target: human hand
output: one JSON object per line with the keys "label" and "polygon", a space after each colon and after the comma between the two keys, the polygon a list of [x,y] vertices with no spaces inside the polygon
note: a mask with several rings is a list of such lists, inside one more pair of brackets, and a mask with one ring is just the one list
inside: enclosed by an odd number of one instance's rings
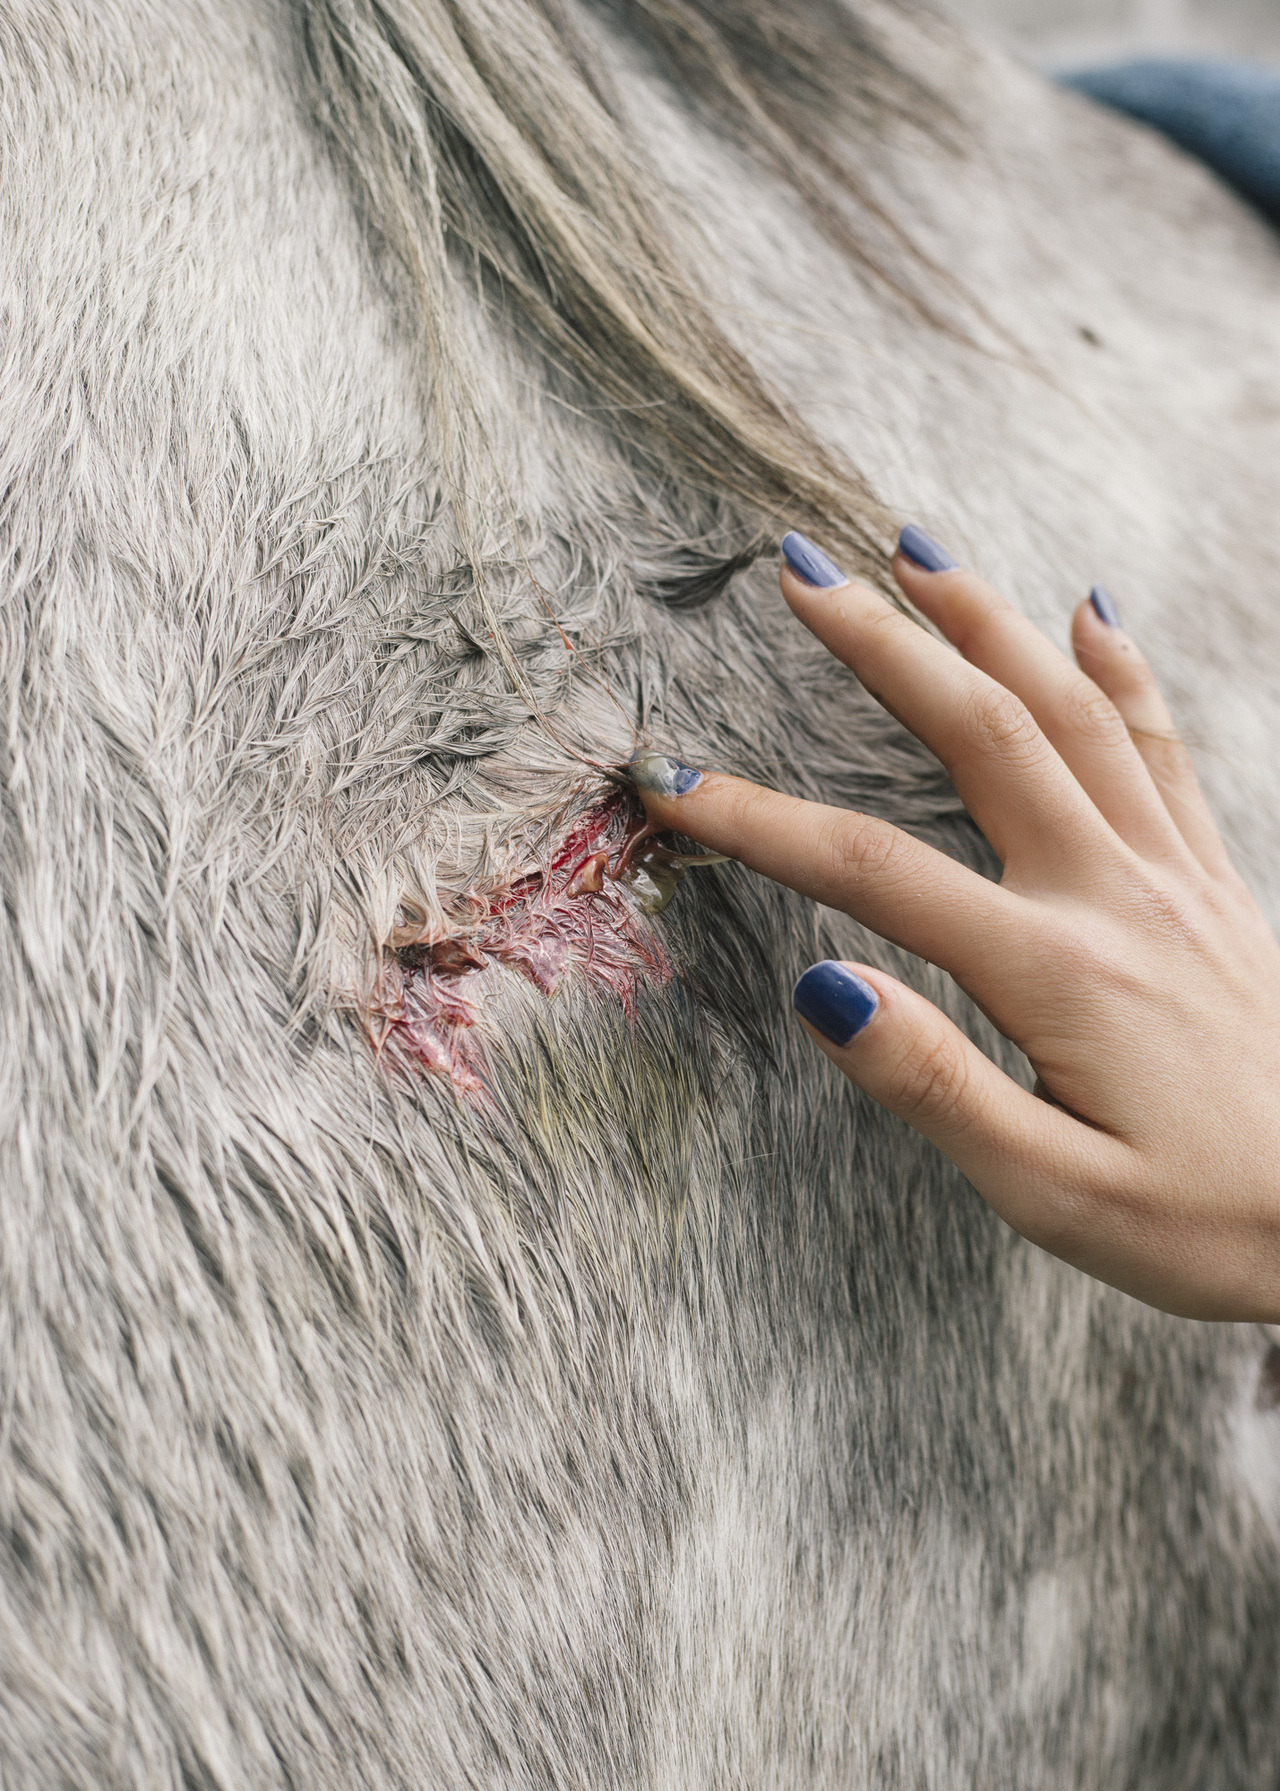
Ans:
{"label": "human hand", "polygon": [[785,538],[782,590],[793,612],[940,760],[1004,868],[998,886],[881,820],[792,798],[649,753],[630,768],[652,818],[838,910],[945,969],[1035,1067],[1036,1094],[1016,1084],[928,1000],[867,965],[816,965],[796,985],[795,1004],[815,1041],[851,1080],[941,1148],[1000,1215],[1033,1243],[1165,1311],[1206,1319],[1280,1321],[1280,946],[1228,856],[1148,667],[1101,590],[1074,613],[1075,666],[990,587],[913,528],[904,532],[892,569],[905,594],[959,651],[954,653],[868,587],[849,581],[802,535]]}

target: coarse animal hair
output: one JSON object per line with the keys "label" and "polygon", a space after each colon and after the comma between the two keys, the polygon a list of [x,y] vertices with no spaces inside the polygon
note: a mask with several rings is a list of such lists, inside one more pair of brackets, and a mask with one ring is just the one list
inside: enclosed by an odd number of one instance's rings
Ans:
{"label": "coarse animal hair", "polygon": [[[882,556],[887,519],[863,480],[775,397],[721,329],[664,227],[661,191],[626,133],[611,78],[580,23],[560,4],[505,10],[441,0],[335,0],[303,11],[316,114],[351,173],[372,231],[403,268],[418,308],[448,489],[464,539],[475,536],[477,512],[502,501],[501,472],[484,453],[492,429],[459,314],[486,302],[522,324],[537,354],[573,371],[579,400],[603,407],[650,482],[675,477],[717,508],[736,496],[768,520],[797,513],[835,537],[866,565]],[[857,242],[831,191],[852,175],[821,149],[808,110],[862,93],[873,113],[911,96],[911,85],[832,0],[822,7],[777,7],[766,36],[751,9],[637,5],[632,11],[679,78],[702,74],[716,117],[738,119],[747,145],[794,179],[807,201],[843,241]],[[868,78],[868,63],[884,77],[878,89]]]}
{"label": "coarse animal hair", "polygon": [[1085,1786],[1232,1791],[1276,1778],[1280,1356],[1264,1332],[1167,1320],[1073,1273],[1013,1237],[933,1151],[818,1063],[787,1015],[789,982],[816,956],[868,956],[928,993],[1017,1076],[1028,1068],[938,970],[732,865],[694,871],[656,918],[604,876],[631,821],[610,771],[643,739],[803,794],[883,814],[991,876],[998,870],[937,764],[794,625],[776,592],[770,536],[785,519],[878,578],[896,514],[930,522],[1051,626],[1101,559],[1195,738],[1218,813],[1265,901],[1280,869],[1265,667],[1280,644],[1267,506],[1280,406],[1275,241],[1198,169],[910,7],[827,0],[0,0],[0,705],[0,1786],[6,1791],[390,1787]]}

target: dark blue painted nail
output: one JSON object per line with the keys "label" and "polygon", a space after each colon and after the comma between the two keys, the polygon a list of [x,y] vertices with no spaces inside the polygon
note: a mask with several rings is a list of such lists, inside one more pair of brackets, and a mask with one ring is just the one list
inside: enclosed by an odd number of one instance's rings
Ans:
{"label": "dark blue painted nail", "polygon": [[879,1006],[878,998],[869,985],[838,962],[824,961],[805,972],[794,987],[793,1002],[796,1011],[828,1040],[839,1047],[847,1045],[870,1021]]}
{"label": "dark blue painted nail", "polygon": [[914,565],[927,572],[938,573],[957,569],[959,563],[929,535],[914,525],[909,525],[901,531],[898,546],[899,552]]}
{"label": "dark blue painted nail", "polygon": [[813,543],[798,531],[791,531],[782,539],[781,550],[788,567],[802,580],[818,588],[831,589],[849,582],[847,576]]}
{"label": "dark blue painted nail", "polygon": [[702,772],[666,755],[655,752],[646,752],[629,761],[627,769],[634,783],[640,788],[662,797],[673,798],[687,794],[702,781]]}
{"label": "dark blue painted nail", "polygon": [[1100,584],[1094,586],[1090,594],[1090,602],[1098,618],[1108,627],[1117,628],[1122,626],[1119,614],[1113,601],[1104,586]]}

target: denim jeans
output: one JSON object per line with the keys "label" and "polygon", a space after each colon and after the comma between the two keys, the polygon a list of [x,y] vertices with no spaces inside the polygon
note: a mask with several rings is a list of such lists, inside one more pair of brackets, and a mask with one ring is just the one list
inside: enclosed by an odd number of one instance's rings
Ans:
{"label": "denim jeans", "polygon": [[1199,157],[1271,220],[1280,225],[1280,68],[1251,63],[1202,59],[1147,58],[1063,74],[1062,82],[1163,132],[1184,149]]}

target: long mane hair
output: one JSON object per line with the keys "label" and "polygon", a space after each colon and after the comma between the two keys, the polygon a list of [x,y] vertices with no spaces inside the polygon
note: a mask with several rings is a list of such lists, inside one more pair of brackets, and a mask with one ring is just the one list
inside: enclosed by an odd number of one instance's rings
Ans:
{"label": "long mane hair", "polygon": [[499,485],[467,311],[489,303],[516,320],[549,378],[569,385],[577,402],[606,411],[640,481],[667,488],[677,479],[697,511],[675,600],[696,601],[716,590],[781,518],[812,530],[863,573],[881,569],[892,522],[864,475],[808,429],[727,336],[692,271],[697,245],[672,239],[672,200],[637,149],[598,38],[622,32],[633,50],[667,76],[676,103],[703,107],[767,176],[783,180],[855,265],[925,313],[918,252],[861,178],[847,149],[855,135],[893,118],[942,124],[946,111],[897,65],[875,33],[836,0],[774,0],[768,8],[733,0],[590,0],[581,12],[557,0],[309,0],[301,13],[312,105],[335,155],[349,176],[371,237],[400,274],[417,309],[442,464],[464,555],[477,571],[483,562],[475,520]]}

